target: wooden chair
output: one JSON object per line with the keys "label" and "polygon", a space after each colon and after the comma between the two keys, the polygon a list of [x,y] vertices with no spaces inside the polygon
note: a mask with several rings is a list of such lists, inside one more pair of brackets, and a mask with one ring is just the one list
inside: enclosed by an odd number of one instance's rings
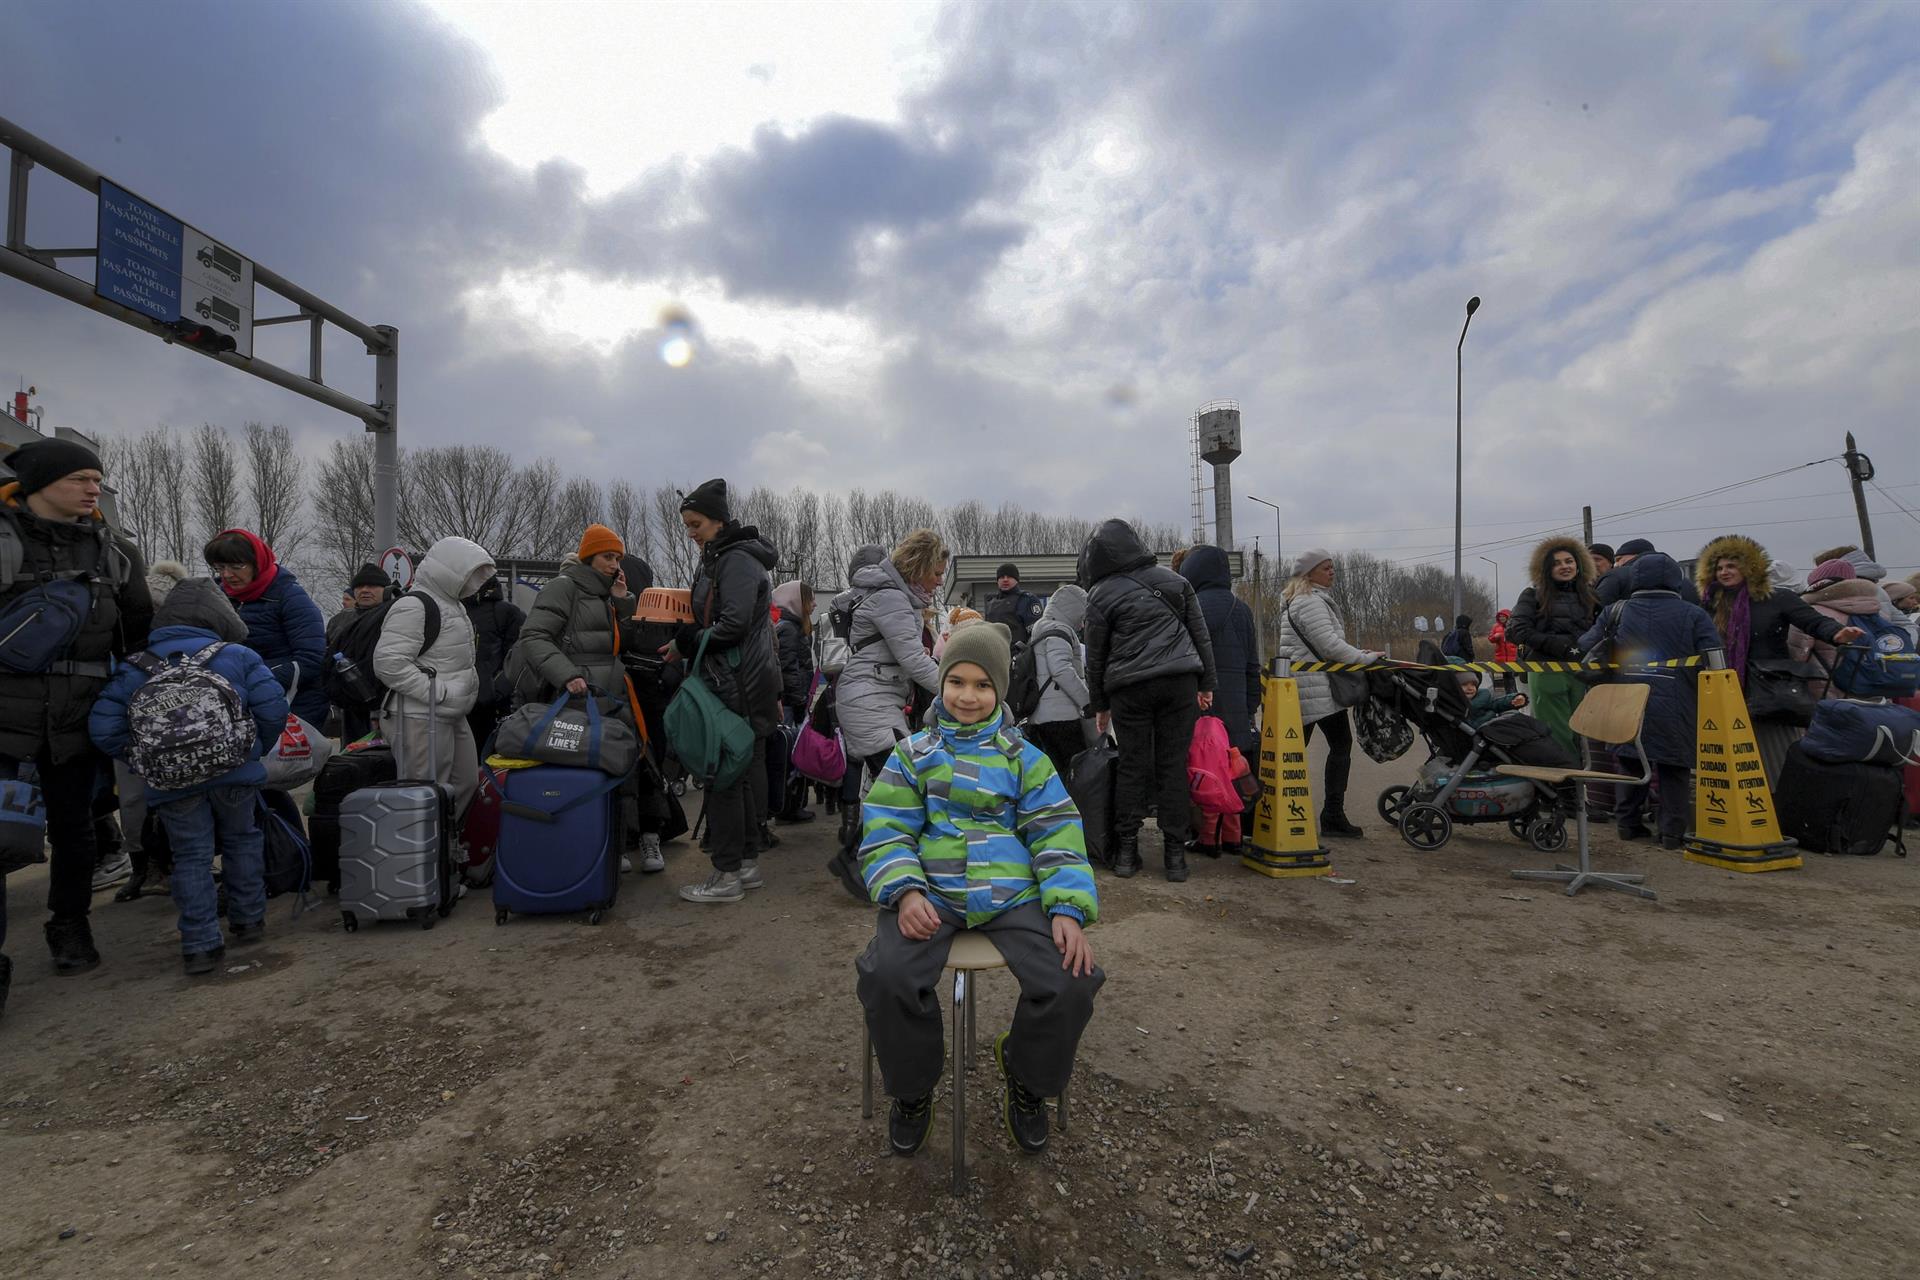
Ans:
{"label": "wooden chair", "polygon": [[[1651,688],[1642,683],[1611,683],[1591,688],[1571,719],[1571,730],[1582,738],[1583,768],[1501,764],[1495,771],[1502,775],[1518,777],[1558,786],[1572,781],[1580,788],[1577,821],[1579,859],[1577,867],[1558,866],[1556,870],[1515,870],[1514,878],[1565,883],[1568,897],[1590,884],[1656,900],[1658,894],[1644,886],[1645,875],[1594,871],[1590,865],[1590,834],[1586,802],[1586,784],[1600,781],[1643,787],[1652,777],[1653,768],[1641,743],[1642,726]],[[1633,744],[1644,771],[1638,779],[1592,768],[1592,741],[1618,746]]]}
{"label": "wooden chair", "polygon": [[[965,1078],[975,1057],[977,1016],[977,975],[984,970],[1006,967],[1004,957],[985,934],[963,930],[954,935],[944,970],[953,972],[952,1027],[950,1038],[952,1194],[963,1195],[966,1184],[965,1132],[966,1102]],[[862,1019],[863,1082],[862,1087],[862,1117],[870,1119],[873,1114],[873,1057],[870,1036]],[[1064,1089],[1056,1101],[1058,1127],[1063,1134],[1068,1128],[1068,1095]]]}

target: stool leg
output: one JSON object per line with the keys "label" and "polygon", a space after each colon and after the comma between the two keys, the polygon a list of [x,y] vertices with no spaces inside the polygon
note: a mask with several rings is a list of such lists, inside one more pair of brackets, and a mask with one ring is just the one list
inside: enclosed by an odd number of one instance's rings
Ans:
{"label": "stool leg", "polygon": [[871,1048],[870,1031],[865,1024],[863,1015],[861,1052],[863,1062],[862,1085],[862,1115],[864,1119],[871,1119],[873,1113],[872,1100],[872,1073],[873,1057]]}
{"label": "stool leg", "polygon": [[966,1040],[967,1048],[966,1057],[967,1069],[970,1071],[977,1057],[977,980],[970,980],[968,984],[966,1027]]}
{"label": "stool leg", "polygon": [[1068,1094],[1069,1087],[1064,1086],[1057,1100],[1057,1116],[1059,1129],[1063,1134],[1067,1132],[1069,1127]]}
{"label": "stool leg", "polygon": [[966,1183],[965,1154],[965,1118],[964,1043],[961,1035],[965,1020],[965,1009],[970,993],[966,970],[955,970],[952,1006],[953,1034],[951,1079],[952,1083],[952,1193],[957,1196],[964,1194]]}

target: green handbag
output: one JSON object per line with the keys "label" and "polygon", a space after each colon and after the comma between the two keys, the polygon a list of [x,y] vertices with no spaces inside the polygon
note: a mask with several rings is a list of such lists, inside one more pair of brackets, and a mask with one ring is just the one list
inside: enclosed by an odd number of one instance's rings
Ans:
{"label": "green handbag", "polygon": [[703,634],[698,650],[681,685],[664,713],[663,721],[669,744],[682,765],[708,789],[726,788],[738,780],[751,762],[755,740],[752,728],[745,719],[728,708],[706,683],[701,673],[709,636]]}

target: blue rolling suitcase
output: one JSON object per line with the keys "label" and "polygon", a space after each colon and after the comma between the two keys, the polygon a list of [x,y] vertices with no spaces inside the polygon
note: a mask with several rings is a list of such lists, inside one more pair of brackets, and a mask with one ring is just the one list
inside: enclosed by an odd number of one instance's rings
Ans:
{"label": "blue rolling suitcase", "polygon": [[622,838],[619,788],[625,780],[594,769],[543,765],[505,771],[493,889],[497,924],[504,924],[511,913],[534,914],[588,913],[588,923],[599,924],[617,896]]}

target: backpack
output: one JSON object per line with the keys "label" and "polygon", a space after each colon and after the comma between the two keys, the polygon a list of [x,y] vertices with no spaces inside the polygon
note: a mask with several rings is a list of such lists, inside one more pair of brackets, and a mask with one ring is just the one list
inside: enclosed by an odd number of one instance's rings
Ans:
{"label": "backpack", "polygon": [[1848,622],[1867,633],[1862,639],[1840,649],[1831,672],[1832,681],[1841,691],[1855,698],[1904,698],[1920,692],[1920,659],[1913,640],[1906,631],[1876,614],[1850,615]]}
{"label": "backpack", "polygon": [[1012,660],[1006,698],[1008,713],[1014,722],[1026,722],[1036,713],[1045,694],[1057,681],[1051,675],[1044,684],[1039,681],[1037,670],[1038,644],[1029,644],[1019,649]]}
{"label": "backpack", "polygon": [[181,791],[210,782],[245,762],[257,741],[256,726],[239,692],[208,665],[226,645],[216,641],[191,654],[168,661],[146,650],[132,655],[127,661],[148,676],[127,701],[128,733],[127,763],[132,770],[158,791]]}
{"label": "backpack", "polygon": [[1216,716],[1204,714],[1198,718],[1190,743],[1187,766],[1190,794],[1193,804],[1205,814],[1219,815],[1241,813],[1244,801],[1233,783],[1230,746],[1224,722]]}
{"label": "backpack", "polygon": [[0,607],[0,669],[19,674],[63,674],[107,677],[111,672],[105,663],[65,663],[62,658],[82,630],[95,604],[95,586],[103,584],[115,593],[131,579],[131,561],[108,533],[104,549],[106,576],[100,579],[85,571],[25,573],[25,546],[13,522],[0,518],[0,595],[28,575],[37,583]]}
{"label": "backpack", "polygon": [[[884,587],[858,592],[852,589],[836,597],[830,608],[830,628],[832,637],[844,651],[844,656],[823,653],[822,667],[831,675],[837,675],[851,656],[879,642],[884,638],[877,630],[857,644],[852,642],[851,635],[855,612],[880,590],[889,589]],[[839,656],[839,665],[830,667],[826,665],[833,656]]]}
{"label": "backpack", "polygon": [[410,591],[385,601],[357,617],[342,633],[335,652],[327,657],[325,687],[330,701],[341,708],[368,711],[376,709],[384,699],[386,690],[373,670],[373,657],[385,621],[393,606],[401,599],[412,598],[422,601],[425,613],[421,652],[432,647],[440,634],[441,620],[438,602],[425,593]]}

